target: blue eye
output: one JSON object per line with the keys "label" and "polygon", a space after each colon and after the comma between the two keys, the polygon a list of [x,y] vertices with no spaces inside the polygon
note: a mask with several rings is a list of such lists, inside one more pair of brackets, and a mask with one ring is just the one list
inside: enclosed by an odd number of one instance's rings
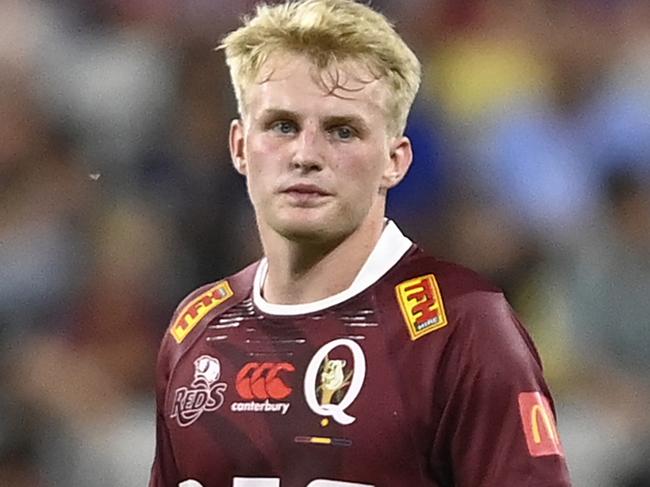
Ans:
{"label": "blue eye", "polygon": [[355,135],[354,130],[348,126],[342,126],[333,128],[330,132],[334,134],[338,139],[343,140],[348,140],[352,139]]}
{"label": "blue eye", "polygon": [[295,124],[289,121],[279,121],[274,123],[271,127],[273,131],[278,132],[285,135],[292,134],[296,132],[296,128]]}

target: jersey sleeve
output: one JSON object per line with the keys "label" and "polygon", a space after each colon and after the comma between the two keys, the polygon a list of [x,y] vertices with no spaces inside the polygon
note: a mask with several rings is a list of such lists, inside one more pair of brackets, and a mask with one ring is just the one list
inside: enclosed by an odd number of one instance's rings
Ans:
{"label": "jersey sleeve", "polygon": [[167,386],[169,379],[171,358],[168,353],[169,341],[169,334],[166,332],[159,353],[156,368],[156,442],[155,455],[150,475],[149,487],[166,487],[178,485],[178,475],[176,463],[166,422],[164,409]]}
{"label": "jersey sleeve", "polygon": [[455,328],[444,352],[443,362],[436,382],[441,388],[436,396],[442,398],[435,406],[439,423],[434,439],[431,461],[433,471],[441,472],[443,484],[458,487],[506,487],[510,486],[547,487],[560,487],[571,486],[564,455],[557,431],[552,398],[543,377],[540,359],[530,338],[501,293],[482,291],[468,294],[450,304],[449,314],[455,317]]}

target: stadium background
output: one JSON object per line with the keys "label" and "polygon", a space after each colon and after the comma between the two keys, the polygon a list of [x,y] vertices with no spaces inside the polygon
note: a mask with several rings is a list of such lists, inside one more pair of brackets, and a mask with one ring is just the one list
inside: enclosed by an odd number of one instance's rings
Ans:
{"label": "stadium background", "polygon": [[[145,486],[154,442],[152,391],[154,355],[173,307],[191,288],[234,271],[260,254],[243,182],[229,166],[226,133],[235,108],[221,53],[211,51],[220,38],[254,2],[237,0],[0,0],[0,365],[0,486]],[[505,291],[538,343],[559,410],[559,425],[576,487],[637,487],[650,485],[650,8],[648,0],[376,0],[374,4],[390,15],[424,63],[424,82],[409,125],[417,156],[409,178],[391,196],[390,211],[407,233],[439,256],[464,263],[496,281]]]}

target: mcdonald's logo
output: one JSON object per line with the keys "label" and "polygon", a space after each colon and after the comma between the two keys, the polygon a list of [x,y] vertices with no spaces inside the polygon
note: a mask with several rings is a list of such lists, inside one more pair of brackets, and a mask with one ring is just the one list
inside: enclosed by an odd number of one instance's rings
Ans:
{"label": "mcdonald's logo", "polygon": [[555,420],[548,400],[539,392],[524,392],[519,394],[518,399],[523,428],[530,455],[535,457],[549,455],[557,455],[564,456],[562,447],[557,430]]}

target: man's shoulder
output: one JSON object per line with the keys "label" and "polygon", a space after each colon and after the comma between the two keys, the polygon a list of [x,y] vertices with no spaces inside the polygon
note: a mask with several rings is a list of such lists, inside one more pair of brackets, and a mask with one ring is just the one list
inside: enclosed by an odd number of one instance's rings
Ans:
{"label": "man's shoulder", "polygon": [[[424,331],[443,327],[442,322],[450,326],[445,326],[447,333],[453,333],[459,327],[471,327],[498,322],[504,323],[512,320],[511,309],[501,289],[488,280],[472,270],[459,264],[437,259],[415,246],[384,279],[386,298],[385,302],[393,301],[388,294],[395,296],[402,312],[409,322],[426,321],[418,326]],[[419,338],[420,332],[414,328],[410,336],[414,339]],[[440,323],[436,325],[434,311],[439,315],[438,319]],[[425,316],[432,319],[424,320]],[[432,324],[426,324],[433,320]]]}
{"label": "man's shoulder", "polygon": [[438,259],[428,254],[418,247],[414,247],[391,272],[390,280],[403,282],[412,279],[416,280],[429,277],[433,279],[440,290],[448,299],[470,295],[476,293],[501,294],[501,290],[491,282],[474,271],[462,265]]}
{"label": "man's shoulder", "polygon": [[189,342],[194,341],[191,336],[198,336],[204,328],[218,316],[240,303],[250,296],[253,285],[254,276],[259,262],[255,262],[236,273],[219,280],[202,285],[191,292],[181,300],[174,312],[163,341],[169,341],[183,348],[187,347]]}
{"label": "man's shoulder", "polygon": [[413,249],[394,270],[393,282],[402,313],[409,327],[412,339],[416,340],[431,331],[440,330],[437,336],[446,337],[449,343],[455,343],[462,348],[479,345],[477,349],[482,354],[488,350],[514,351],[527,358],[530,349],[536,354],[531,341],[501,289],[477,273],[461,265],[436,259],[417,249]]}

